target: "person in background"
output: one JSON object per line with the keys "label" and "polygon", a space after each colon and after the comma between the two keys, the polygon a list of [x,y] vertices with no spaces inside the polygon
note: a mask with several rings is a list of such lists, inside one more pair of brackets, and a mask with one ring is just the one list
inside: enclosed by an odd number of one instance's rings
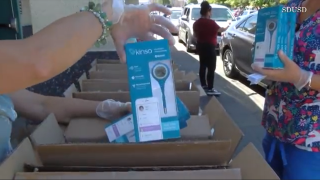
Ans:
{"label": "person in background", "polygon": [[294,46],[293,59],[289,59],[281,50],[278,54],[285,66],[283,70],[269,70],[260,68],[256,63],[252,65],[253,69],[259,73],[265,75],[267,79],[274,81],[268,89],[266,93],[265,102],[262,119],[262,125],[266,130],[266,134],[262,144],[265,153],[265,157],[268,162],[281,179],[320,179],[320,74],[319,62],[320,56],[320,5],[319,0],[291,0],[286,6],[293,8],[305,7],[308,11],[297,13],[297,23]]}
{"label": "person in background", "polygon": [[159,4],[139,5],[124,5],[122,0],[105,0],[103,4],[95,4],[91,1],[88,6],[81,9],[81,12],[59,19],[29,38],[21,40],[6,40],[0,41],[0,161],[4,160],[8,154],[12,151],[10,136],[12,129],[12,125],[19,115],[31,120],[40,122],[45,119],[48,114],[54,113],[60,123],[68,123],[69,118],[80,117],[100,117],[109,120],[113,120],[131,111],[131,104],[108,100],[101,102],[76,99],[45,96],[33,93],[24,89],[28,87],[50,79],[63,71],[79,60],[87,51],[94,44],[98,45],[106,43],[106,38],[110,33],[114,40],[117,52],[122,62],[126,61],[124,45],[128,39],[134,37],[144,40],[151,40],[156,39],[148,34],[151,32],[157,34],[169,40],[170,45],[174,45],[174,39],[167,29],[174,32],[178,32],[176,28],[169,20],[161,16],[149,15],[151,11],[160,11],[167,14],[171,13],[169,9]]}
{"label": "person in background", "polygon": [[240,12],[240,8],[238,7],[235,11],[233,15],[235,16],[233,17],[238,17]]}
{"label": "person in background", "polygon": [[196,40],[197,38],[197,43],[196,48],[199,55],[200,66],[199,71],[199,75],[202,88],[205,90],[208,96],[219,95],[222,94],[214,88],[214,80],[216,65],[216,61],[217,59],[216,54],[217,38],[218,32],[223,32],[229,27],[220,27],[215,21],[211,19],[211,8],[210,4],[206,1],[201,2],[201,8],[200,12],[201,16],[193,25],[193,29]]}

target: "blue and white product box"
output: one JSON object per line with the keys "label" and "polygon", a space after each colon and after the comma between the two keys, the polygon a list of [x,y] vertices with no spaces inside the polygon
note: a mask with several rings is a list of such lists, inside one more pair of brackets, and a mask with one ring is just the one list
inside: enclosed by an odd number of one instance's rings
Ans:
{"label": "blue and white product box", "polygon": [[133,118],[132,114],[130,114],[118,120],[113,123],[106,126],[105,131],[109,140],[109,142],[122,143],[136,142],[135,139],[135,135],[133,122]]}
{"label": "blue and white product box", "polygon": [[154,41],[150,41],[126,44],[125,46],[127,61],[129,86],[132,106],[133,119],[135,130],[136,142],[144,142],[153,141],[176,138],[180,137],[179,117],[178,116],[175,88],[169,44],[167,40],[156,40]]}
{"label": "blue and white product box", "polygon": [[[121,118],[113,123],[106,126],[105,131],[109,140],[109,142],[116,143],[129,143],[136,142],[135,138],[135,134],[133,122],[133,118],[132,114],[131,114]],[[177,97],[176,99],[178,108],[179,123],[180,129],[186,128],[188,124],[187,125],[187,121],[191,118],[189,111],[182,101]]]}
{"label": "blue and white product box", "polygon": [[278,51],[281,50],[287,55],[292,58],[295,28],[295,24],[296,22],[294,13],[286,12],[282,12],[283,6],[275,6],[268,8],[264,8],[258,11],[258,16],[256,28],[255,42],[254,57],[254,62],[256,63],[258,62],[262,67],[270,69],[280,69],[284,68],[284,65],[278,56]]}

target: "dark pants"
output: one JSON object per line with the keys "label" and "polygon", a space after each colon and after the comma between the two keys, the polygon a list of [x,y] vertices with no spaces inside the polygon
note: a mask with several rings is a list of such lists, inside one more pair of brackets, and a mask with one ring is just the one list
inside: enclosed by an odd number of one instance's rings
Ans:
{"label": "dark pants", "polygon": [[202,86],[206,86],[209,88],[207,89],[212,89],[214,84],[214,78],[216,66],[216,56],[215,45],[214,45],[210,43],[197,43],[197,51],[199,55],[200,64],[199,73],[200,81]]}
{"label": "dark pants", "polygon": [[286,143],[281,142],[277,139],[268,134],[266,134],[262,144],[264,151],[266,159],[271,167],[277,174],[282,180],[301,179],[320,179],[320,152],[312,152],[304,150],[298,148],[294,145]]}

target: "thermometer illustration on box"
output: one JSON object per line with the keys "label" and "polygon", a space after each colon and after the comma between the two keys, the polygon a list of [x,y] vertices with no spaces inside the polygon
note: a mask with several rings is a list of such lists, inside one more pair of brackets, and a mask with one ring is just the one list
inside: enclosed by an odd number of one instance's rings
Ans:
{"label": "thermometer illustration on box", "polygon": [[270,35],[270,41],[269,48],[269,52],[271,51],[271,47],[273,38],[274,31],[276,30],[277,26],[277,22],[274,20],[268,20],[267,23],[267,30],[269,31]]}
{"label": "thermometer illustration on box", "polygon": [[169,76],[170,72],[169,68],[166,64],[160,63],[159,63],[155,65],[152,70],[152,75],[157,82],[158,82],[161,89],[162,94],[162,98],[164,114],[168,113],[167,112],[166,100],[165,95],[165,85],[166,81]]}

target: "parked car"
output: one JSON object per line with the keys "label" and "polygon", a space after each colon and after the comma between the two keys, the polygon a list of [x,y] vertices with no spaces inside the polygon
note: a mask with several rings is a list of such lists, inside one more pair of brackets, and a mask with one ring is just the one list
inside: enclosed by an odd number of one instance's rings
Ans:
{"label": "parked car", "polygon": [[[178,37],[179,42],[187,44],[186,45],[186,49],[188,52],[192,51],[196,49],[196,39],[193,34],[193,24],[197,19],[201,17],[200,13],[200,9],[201,9],[199,4],[192,4],[184,7],[181,18]],[[231,21],[235,21],[235,19],[228,7],[220,5],[212,4],[211,3],[212,10],[212,14],[211,19],[215,20],[218,25],[222,27],[224,27],[228,25],[228,21],[233,20]],[[219,44],[221,38],[221,34],[219,32],[217,40]],[[218,45],[217,46],[217,50],[219,49],[219,45]]]}
{"label": "parked car", "polygon": [[171,12],[172,12],[170,16],[168,16],[168,19],[179,29],[180,24],[180,20],[182,11],[182,8],[170,8]]}
{"label": "parked car", "polygon": [[251,14],[257,11],[253,10],[246,10],[244,11],[240,14],[240,15],[235,18],[238,20],[239,20],[243,17],[248,16],[246,15]]}
{"label": "parked car", "polygon": [[[236,78],[240,75],[246,77],[254,72],[251,67],[251,65],[253,62],[253,54],[255,38],[256,27],[257,19],[257,12],[248,15],[244,17],[240,20],[234,23],[223,33],[222,32],[222,37],[220,45],[220,56],[223,62],[223,69],[226,76],[230,78]],[[263,80],[260,84],[261,86],[266,87],[271,83],[269,81]]]}

